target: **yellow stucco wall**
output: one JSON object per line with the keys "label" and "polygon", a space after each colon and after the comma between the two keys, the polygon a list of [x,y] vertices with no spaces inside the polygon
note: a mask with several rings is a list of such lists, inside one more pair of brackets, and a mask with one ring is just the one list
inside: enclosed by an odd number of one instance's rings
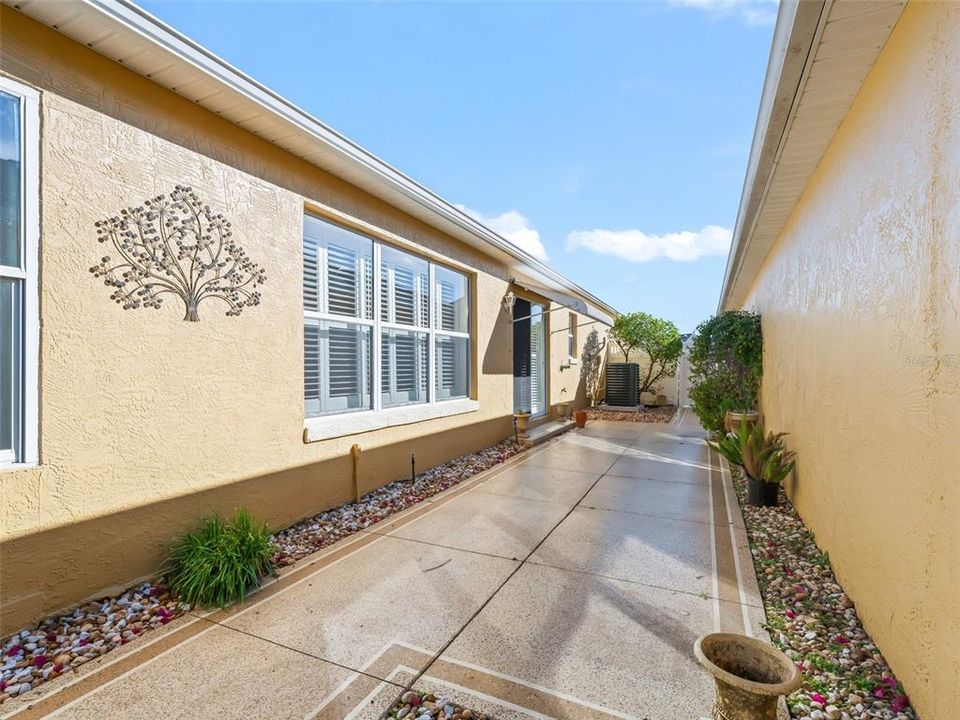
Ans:
{"label": "yellow stucco wall", "polygon": [[924,719],[956,718],[960,684],[960,298],[960,4],[910,2],[756,280],[746,306],[762,312],[764,339],[763,411],[770,429],[789,432],[788,444],[798,452],[798,470],[788,492],[821,548],[828,551],[840,581]]}
{"label": "yellow stucco wall", "polygon": [[[209,510],[227,513],[242,503],[276,528],[347,500],[351,495],[349,447],[361,443],[361,490],[367,490],[407,474],[412,451],[421,469],[505,438],[512,430],[512,335],[508,316],[499,307],[508,286],[508,271],[491,259],[4,6],[0,10],[0,72],[41,89],[41,466],[0,472],[0,623],[4,630],[154,572],[172,540]],[[303,443],[302,217],[306,203],[320,203],[414,243],[472,274],[474,293],[474,398],[481,400],[478,412],[308,444]],[[109,299],[110,290],[87,271],[103,253],[93,223],[186,183],[233,222],[234,237],[268,273],[261,305],[229,319],[214,302],[200,306],[201,322],[183,323],[183,308],[169,298],[161,310],[124,311]]]}

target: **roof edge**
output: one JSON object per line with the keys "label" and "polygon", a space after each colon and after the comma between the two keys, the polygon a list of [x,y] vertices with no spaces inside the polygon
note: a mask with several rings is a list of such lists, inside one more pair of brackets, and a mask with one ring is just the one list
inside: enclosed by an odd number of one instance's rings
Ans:
{"label": "roof edge", "polygon": [[726,310],[731,291],[738,278],[743,256],[748,246],[763,197],[776,168],[776,159],[798,105],[805,72],[831,0],[782,0],[779,8],[745,177],[732,242],[727,261],[718,308],[718,313]]}
{"label": "roof edge", "polygon": [[[376,181],[414,201],[438,220],[451,223],[464,232],[519,262],[537,278],[573,293],[615,317],[618,311],[553,268],[512,244],[503,237],[434,192],[232,65],[198,43],[153,15],[130,0],[81,0],[73,5],[74,9],[95,13],[104,19],[134,33],[180,61],[187,64],[295,128],[373,177]],[[6,4],[16,7],[16,0],[0,0]],[[448,229],[438,226],[441,231],[449,233]]]}

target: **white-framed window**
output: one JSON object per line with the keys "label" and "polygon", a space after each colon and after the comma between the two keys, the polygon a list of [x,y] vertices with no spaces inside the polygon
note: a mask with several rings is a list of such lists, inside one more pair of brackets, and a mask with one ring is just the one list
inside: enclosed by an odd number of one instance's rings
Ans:
{"label": "white-framed window", "polygon": [[304,270],[305,413],[307,418],[346,413],[433,404],[469,398],[471,341],[469,332],[470,310],[468,276],[308,213],[304,217]]}
{"label": "white-framed window", "polygon": [[0,467],[36,463],[38,456],[38,398],[37,385],[39,329],[38,312],[39,160],[39,94],[34,89],[0,76]]}

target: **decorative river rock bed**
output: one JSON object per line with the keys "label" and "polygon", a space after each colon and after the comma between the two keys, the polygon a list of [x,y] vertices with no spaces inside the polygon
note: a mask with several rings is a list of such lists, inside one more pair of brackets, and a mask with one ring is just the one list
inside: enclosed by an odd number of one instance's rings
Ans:
{"label": "decorative river rock bed", "polygon": [[589,420],[602,420],[626,422],[657,423],[670,423],[676,411],[676,406],[660,406],[658,407],[646,407],[638,412],[628,411],[615,411],[607,409],[588,409],[588,416]]}
{"label": "decorative river rock bed", "polygon": [[303,520],[273,535],[273,541],[278,549],[273,563],[278,567],[282,567],[380,521],[392,514],[418,503],[508,459],[524,450],[510,439],[490,447],[462,456],[417,475],[415,481],[399,480],[372,491],[362,497],[360,503],[349,503]]}
{"label": "decorative river rock bed", "polygon": [[177,603],[164,587],[146,582],[117,597],[88,603],[74,609],[71,613],[46,619],[32,629],[25,629],[5,639],[0,667],[0,704],[13,696],[24,694],[42,683],[78,668],[87,662],[128,642],[147,630],[165,625],[189,609],[189,605]]}
{"label": "decorative river rock bed", "polygon": [[836,580],[827,555],[821,552],[782,489],[779,507],[765,508],[746,504],[744,476],[740,467],[732,466],[733,481],[743,513],[767,619],[766,627],[774,644],[796,662],[804,677],[803,686],[786,699],[792,717],[816,720],[866,720],[874,718],[889,720],[916,720],[916,716],[900,684],[860,622],[853,604]]}
{"label": "decorative river rock bed", "polygon": [[[27,692],[132,640],[145,631],[165,625],[191,609],[189,605],[177,602],[160,581],[143,583],[117,597],[87,603],[66,614],[47,618],[32,628],[23,630],[3,639],[0,661],[0,703]],[[291,565],[299,559],[422,501],[510,458],[524,450],[510,439],[498,444],[457,458],[419,474],[414,482],[407,480],[393,482],[364,495],[359,503],[349,503],[311,517],[273,535],[272,539],[277,549],[274,561],[277,568]],[[464,720],[483,717],[458,708],[460,715],[444,716],[442,706],[439,714],[429,717],[456,717]]]}
{"label": "decorative river rock bed", "polygon": [[446,697],[439,698],[431,693],[422,693],[411,690],[404,693],[396,703],[389,709],[387,717],[392,719],[403,720],[437,719],[442,720],[496,720],[489,715],[481,714],[464,708],[454,703]]}

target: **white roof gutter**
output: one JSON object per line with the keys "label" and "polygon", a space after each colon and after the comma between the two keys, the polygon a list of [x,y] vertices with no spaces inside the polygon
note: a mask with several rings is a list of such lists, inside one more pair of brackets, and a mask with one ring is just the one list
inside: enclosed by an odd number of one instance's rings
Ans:
{"label": "white roof gutter", "polygon": [[[194,75],[189,84],[200,84],[207,90],[202,98],[190,96],[183,88],[171,87],[154,76],[150,79],[227,118],[263,114],[256,122],[272,122],[271,133],[279,138],[274,141],[261,132],[255,133],[355,185],[381,188],[392,196],[400,195],[424,211],[424,220],[468,243],[512,260],[510,268],[556,289],[574,293],[611,315],[617,315],[617,311],[543,262],[525,252],[419,183],[212,53],[208,50],[128,0],[74,0],[70,2],[47,2],[43,0],[0,0],[4,3],[115,60],[122,60],[125,52],[138,61],[123,61],[124,66],[141,74],[144,54],[153,51],[162,52],[164,60]],[[252,123],[236,120],[237,124],[248,129]]]}
{"label": "white roof gutter", "polygon": [[907,0],[873,0],[869,2],[840,2],[836,0],[783,0],[780,5],[744,184],[719,304],[719,311],[743,307],[764,262],[778,240],[791,215],[903,11]]}
{"label": "white roof gutter", "polygon": [[796,111],[803,75],[825,4],[823,0],[781,0],[772,42],[736,223],[727,262],[718,311],[726,311],[732,284],[737,280],[744,251],[747,245],[767,187],[774,173],[778,156],[791,120]]}

